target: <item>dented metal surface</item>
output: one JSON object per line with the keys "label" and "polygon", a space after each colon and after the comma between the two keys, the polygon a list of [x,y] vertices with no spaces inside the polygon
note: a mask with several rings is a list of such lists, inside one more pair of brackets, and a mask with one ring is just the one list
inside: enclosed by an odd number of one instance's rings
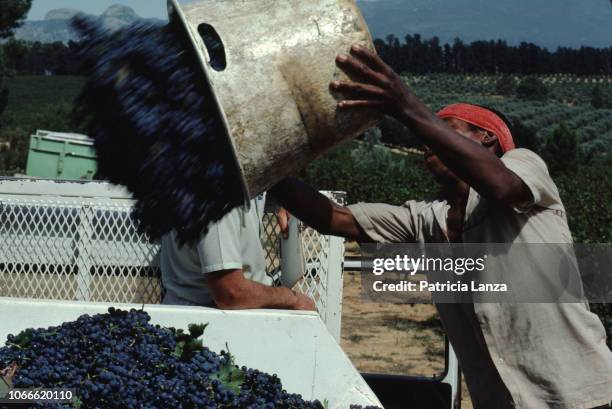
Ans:
{"label": "dented metal surface", "polygon": [[[353,0],[200,0],[179,6],[177,0],[170,0],[170,12],[173,19],[180,17],[187,30],[202,61],[205,73],[213,89],[244,176],[244,182],[251,197],[266,190],[284,177],[296,171],[343,140],[355,137],[376,124],[380,117],[376,111],[338,112],[336,99],[329,90],[330,81],[346,77],[335,65],[335,56],[348,52],[352,44],[358,43],[374,49],[371,36],[361,13]],[[218,71],[212,68],[204,41],[198,32],[199,24],[209,24],[215,29],[224,45],[227,65],[224,70]]]}

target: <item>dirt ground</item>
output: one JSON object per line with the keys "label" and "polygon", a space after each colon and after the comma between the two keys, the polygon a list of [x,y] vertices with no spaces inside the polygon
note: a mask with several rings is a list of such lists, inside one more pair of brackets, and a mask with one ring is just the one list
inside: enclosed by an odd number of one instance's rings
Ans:
{"label": "dirt ground", "polygon": [[[445,364],[445,339],[435,307],[430,304],[410,304],[376,303],[364,300],[360,294],[360,274],[346,272],[344,278],[344,285],[341,346],[355,365],[361,372],[424,376],[432,377],[443,373]],[[473,409],[467,390],[463,384],[462,393],[462,409]]]}

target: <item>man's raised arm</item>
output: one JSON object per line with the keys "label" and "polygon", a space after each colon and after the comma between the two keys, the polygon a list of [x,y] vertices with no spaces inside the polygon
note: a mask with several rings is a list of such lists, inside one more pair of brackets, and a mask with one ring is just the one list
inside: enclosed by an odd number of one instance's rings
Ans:
{"label": "man's raised arm", "polygon": [[393,116],[414,131],[421,139],[442,161],[450,169],[460,178],[486,198],[509,205],[523,202],[529,199],[530,194],[518,176],[508,169],[496,155],[478,143],[470,139],[463,137],[437,116],[418,99],[408,88],[401,77],[397,74],[374,53],[364,47],[356,45],[351,48],[351,55],[339,55],[336,64],[352,79],[348,81],[334,81],[331,85],[331,89],[344,95],[344,99],[338,103],[339,109],[354,109],[371,108],[380,110],[384,114]]}

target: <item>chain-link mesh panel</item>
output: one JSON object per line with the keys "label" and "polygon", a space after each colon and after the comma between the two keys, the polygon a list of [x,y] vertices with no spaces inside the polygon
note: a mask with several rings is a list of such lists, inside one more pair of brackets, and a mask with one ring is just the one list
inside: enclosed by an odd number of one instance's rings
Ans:
{"label": "chain-link mesh panel", "polygon": [[309,295],[315,302],[319,311],[327,311],[327,296],[328,268],[329,238],[320,234],[314,230],[303,225],[300,225],[300,233],[302,244],[301,248],[304,265],[304,276],[294,287],[295,290]]}
{"label": "chain-link mesh panel", "polygon": [[[301,261],[304,265],[304,277],[294,286],[294,290],[309,295],[314,299],[319,311],[324,311],[326,307],[326,291],[329,238],[320,234],[311,228],[307,228],[304,224],[300,224],[301,250],[302,254]],[[276,212],[269,212],[264,214],[263,223],[263,233],[262,241],[265,255],[268,274],[274,279],[274,285],[280,286],[281,262],[281,233]]]}
{"label": "chain-link mesh panel", "polygon": [[275,211],[273,210],[265,213],[264,214],[262,222],[263,227],[262,238],[262,246],[264,250],[267,270],[268,275],[273,278],[274,286],[280,286],[281,250],[281,231]]}
{"label": "chain-link mesh panel", "polygon": [[142,236],[137,233],[135,225],[130,215],[131,208],[128,204],[107,205],[81,203],[74,201],[24,199],[3,199],[0,208],[0,296],[11,297],[142,303],[157,303],[161,299],[162,290],[157,263],[158,245],[151,244]]}
{"label": "chain-link mesh panel", "polygon": [[[131,217],[131,200],[98,200],[92,202],[63,197],[49,199],[26,195],[14,195],[3,196],[0,192],[0,297],[73,300],[127,303],[159,303],[163,296],[159,267],[159,244],[150,244],[146,238],[138,233]],[[329,308],[327,289],[328,282],[330,238],[302,226],[301,231],[302,262],[305,266],[305,275],[293,289],[309,295],[315,300],[322,318]],[[264,217],[262,242],[265,253],[268,272],[280,285],[281,250],[278,220],[275,212],[267,212]],[[340,266],[342,258],[333,261]]]}
{"label": "chain-link mesh panel", "polygon": [[[334,291],[341,291],[342,287],[341,265],[343,261],[343,244],[338,259],[332,257],[332,246],[338,243],[332,243],[332,238],[321,234],[300,222],[299,229],[299,235],[301,255],[301,262],[304,266],[304,276],[294,285],[294,290],[309,295],[315,302],[318,310],[324,318],[328,312],[332,311],[339,313],[340,305],[330,305],[330,300],[336,300],[341,299],[341,295],[337,297],[330,297],[329,290],[329,283],[334,282]],[[343,205],[345,201],[345,194],[341,192],[321,192],[337,203]],[[337,267],[334,272],[330,271],[331,266]]]}

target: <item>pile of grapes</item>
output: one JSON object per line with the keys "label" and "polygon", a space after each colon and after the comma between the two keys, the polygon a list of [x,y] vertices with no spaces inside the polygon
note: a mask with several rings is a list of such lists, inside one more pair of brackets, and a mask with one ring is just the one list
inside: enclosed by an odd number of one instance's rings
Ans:
{"label": "pile of grapes", "polygon": [[9,335],[5,347],[0,348],[0,370],[4,369],[5,380],[16,388],[57,388],[74,390],[77,395],[72,404],[44,405],[50,408],[141,408],[274,409],[324,409],[319,401],[305,401],[298,395],[286,392],[277,376],[235,365],[230,353],[224,352],[217,354],[204,347],[200,338],[206,325],[189,325],[189,332],[151,325],[149,314],[140,310],[126,311],[110,308],[107,314],[83,315],[75,321],[44,329],[29,329],[16,336]]}
{"label": "pile of grapes", "polygon": [[197,241],[210,222],[217,220],[234,207],[244,203],[244,195],[239,185],[239,171],[210,89],[200,68],[193,48],[181,29],[171,24],[162,26],[140,22],[117,32],[104,31],[97,21],[77,16],[71,23],[80,34],[79,58],[89,78],[75,105],[75,116],[94,140],[98,159],[99,177],[127,187],[137,200],[134,215],[139,222],[140,230],[155,241],[174,228],[183,243]]}

